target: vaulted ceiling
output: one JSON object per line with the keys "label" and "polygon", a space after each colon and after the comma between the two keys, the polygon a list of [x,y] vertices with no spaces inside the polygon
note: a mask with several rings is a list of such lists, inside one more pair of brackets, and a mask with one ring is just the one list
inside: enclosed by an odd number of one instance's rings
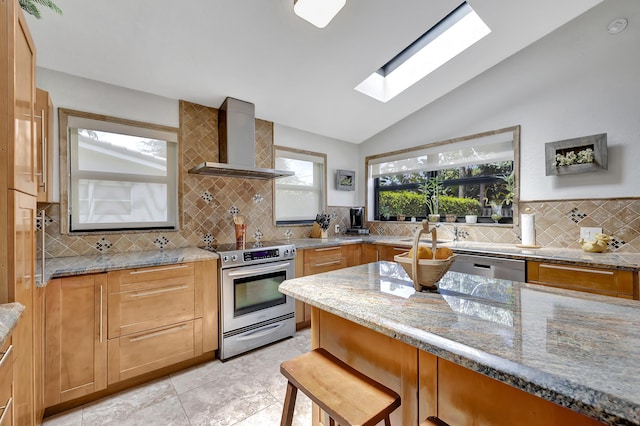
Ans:
{"label": "vaulted ceiling", "polygon": [[347,0],[347,4],[326,28],[320,30],[293,14],[293,0],[111,0],[107,1],[55,0],[64,13],[61,17],[45,10],[42,20],[29,19],[29,25],[36,43],[38,66],[162,96],[218,107],[229,96],[255,103],[257,117],[292,127],[354,143],[363,141],[456,88],[596,5],[603,0],[467,0],[493,32],[488,36],[389,102],[382,103],[355,91],[354,87],[460,4],[461,0],[426,1],[422,0]]}

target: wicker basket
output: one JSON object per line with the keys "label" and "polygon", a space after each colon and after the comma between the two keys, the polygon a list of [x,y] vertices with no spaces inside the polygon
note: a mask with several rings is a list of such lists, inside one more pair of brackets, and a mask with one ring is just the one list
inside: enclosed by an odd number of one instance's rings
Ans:
{"label": "wicker basket", "polygon": [[[427,220],[423,220],[422,225],[422,229],[417,230],[414,237],[413,248],[414,257],[409,258],[408,253],[403,253],[395,256],[394,260],[402,265],[402,266],[413,281],[414,287],[417,291],[437,291],[436,283],[443,277],[455,260],[456,256],[455,254],[444,260],[435,260],[437,237],[437,232],[435,226],[429,230],[429,224]],[[418,249],[420,238],[423,233],[431,233],[432,245],[433,259],[418,259]]]}

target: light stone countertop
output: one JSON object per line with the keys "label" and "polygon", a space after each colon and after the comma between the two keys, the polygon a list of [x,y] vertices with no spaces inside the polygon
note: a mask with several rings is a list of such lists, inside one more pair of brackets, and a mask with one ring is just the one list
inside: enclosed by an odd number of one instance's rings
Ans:
{"label": "light stone countertop", "polygon": [[[46,286],[50,279],[61,277],[105,272],[115,270],[163,265],[184,262],[191,262],[218,258],[217,254],[195,247],[188,247],[175,249],[140,251],[125,253],[106,254],[85,256],[62,257],[46,259],[45,266],[45,276],[42,284],[38,282],[38,286]],[[39,262],[36,267],[40,267]]]}
{"label": "light stone countertop", "polygon": [[[614,252],[596,253],[588,253],[578,249],[556,248],[547,248],[543,247],[538,249],[526,248],[520,248],[513,244],[466,241],[443,241],[439,246],[450,247],[454,252],[460,253],[502,257],[516,259],[539,261],[626,270],[640,271],[640,253],[618,253]],[[350,236],[321,239],[308,238],[287,240],[295,245],[297,249],[317,248],[347,244],[366,243],[391,245],[410,248],[414,237],[369,236]]]}
{"label": "light stone countertop", "polygon": [[13,331],[25,308],[22,304],[16,302],[12,303],[0,304],[0,347],[4,346],[7,338]]}
{"label": "light stone countertop", "polygon": [[450,272],[439,283],[442,293],[416,293],[409,278],[400,265],[393,262],[378,262],[285,281],[280,286],[280,291],[311,305],[339,316],[530,393],[610,424],[640,424],[640,337],[640,306],[637,302],[510,281]]}

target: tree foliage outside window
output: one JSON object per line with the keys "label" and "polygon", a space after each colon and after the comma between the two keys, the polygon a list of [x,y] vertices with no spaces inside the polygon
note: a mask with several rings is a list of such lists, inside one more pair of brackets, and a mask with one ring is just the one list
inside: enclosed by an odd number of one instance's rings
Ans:
{"label": "tree foliage outside window", "polygon": [[503,216],[502,223],[513,223],[510,216],[514,190],[514,165],[513,161],[501,161],[496,163],[477,164],[435,171],[425,171],[382,176],[374,179],[375,215],[377,219],[395,219],[400,216],[424,218],[430,213],[440,214],[443,221],[446,215],[454,215],[460,218],[468,214],[476,214],[490,222],[491,204],[503,206]]}

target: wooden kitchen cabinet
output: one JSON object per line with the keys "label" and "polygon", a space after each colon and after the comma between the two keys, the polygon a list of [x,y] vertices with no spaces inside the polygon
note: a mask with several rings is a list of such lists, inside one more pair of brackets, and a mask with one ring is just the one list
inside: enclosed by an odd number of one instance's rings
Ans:
{"label": "wooden kitchen cabinet", "polygon": [[[335,246],[310,249],[298,250],[296,257],[296,277],[311,275],[357,265],[362,264],[362,244],[347,244]],[[297,330],[310,327],[311,322],[311,311],[310,306],[300,301],[296,301],[296,326]]]}
{"label": "wooden kitchen cabinet", "polygon": [[[107,280],[108,296],[108,338],[112,339],[122,336],[196,318],[195,305],[196,305],[194,263],[184,263],[182,264],[108,272]],[[198,297],[199,309],[197,317],[202,317],[201,299]]]}
{"label": "wooden kitchen cabinet", "polygon": [[561,264],[530,261],[527,264],[527,282],[605,295],[630,299],[639,299],[638,284],[638,275],[630,271]]}
{"label": "wooden kitchen cabinet", "polygon": [[45,405],[48,407],[105,389],[107,384],[107,274],[91,274],[50,280],[46,288],[45,373]]}
{"label": "wooden kitchen cabinet", "polygon": [[216,260],[108,272],[108,315],[109,319],[108,346],[108,381],[109,385],[196,357],[218,348],[217,303],[217,279]]}
{"label": "wooden kitchen cabinet", "polygon": [[46,286],[45,321],[45,406],[50,407],[109,388],[119,382],[215,351],[218,343],[217,260],[213,260],[116,271],[54,279]]}
{"label": "wooden kitchen cabinet", "polygon": [[0,426],[11,426],[13,423],[13,370],[14,358],[12,340],[9,335],[0,351]]}
{"label": "wooden kitchen cabinet", "polygon": [[0,52],[0,97],[4,105],[0,109],[0,148],[2,155],[3,177],[0,181],[0,186],[36,196],[37,190],[34,121],[34,106],[36,98],[35,78],[36,54],[35,45],[29,31],[26,20],[18,2],[14,0],[0,2]]}
{"label": "wooden kitchen cabinet", "polygon": [[48,92],[40,89],[36,89],[35,117],[36,153],[36,174],[38,179],[37,194],[37,201],[47,203],[54,202],[53,195],[53,168],[54,152],[53,148],[54,135],[53,104]]}
{"label": "wooden kitchen cabinet", "polygon": [[[574,425],[591,426],[602,425],[603,423],[541,398],[438,357],[437,362],[437,379],[434,383],[433,377],[426,377],[430,386],[437,382],[437,391],[431,393],[437,395],[437,412],[429,411],[427,415],[435,415],[449,425],[468,425],[483,424],[497,426],[526,425],[544,425],[555,426]],[[420,372],[423,367],[421,357]]]}
{"label": "wooden kitchen cabinet", "polygon": [[362,263],[369,263],[379,261],[394,261],[395,255],[410,251],[410,246],[392,246],[384,244],[363,244],[362,251]]}

